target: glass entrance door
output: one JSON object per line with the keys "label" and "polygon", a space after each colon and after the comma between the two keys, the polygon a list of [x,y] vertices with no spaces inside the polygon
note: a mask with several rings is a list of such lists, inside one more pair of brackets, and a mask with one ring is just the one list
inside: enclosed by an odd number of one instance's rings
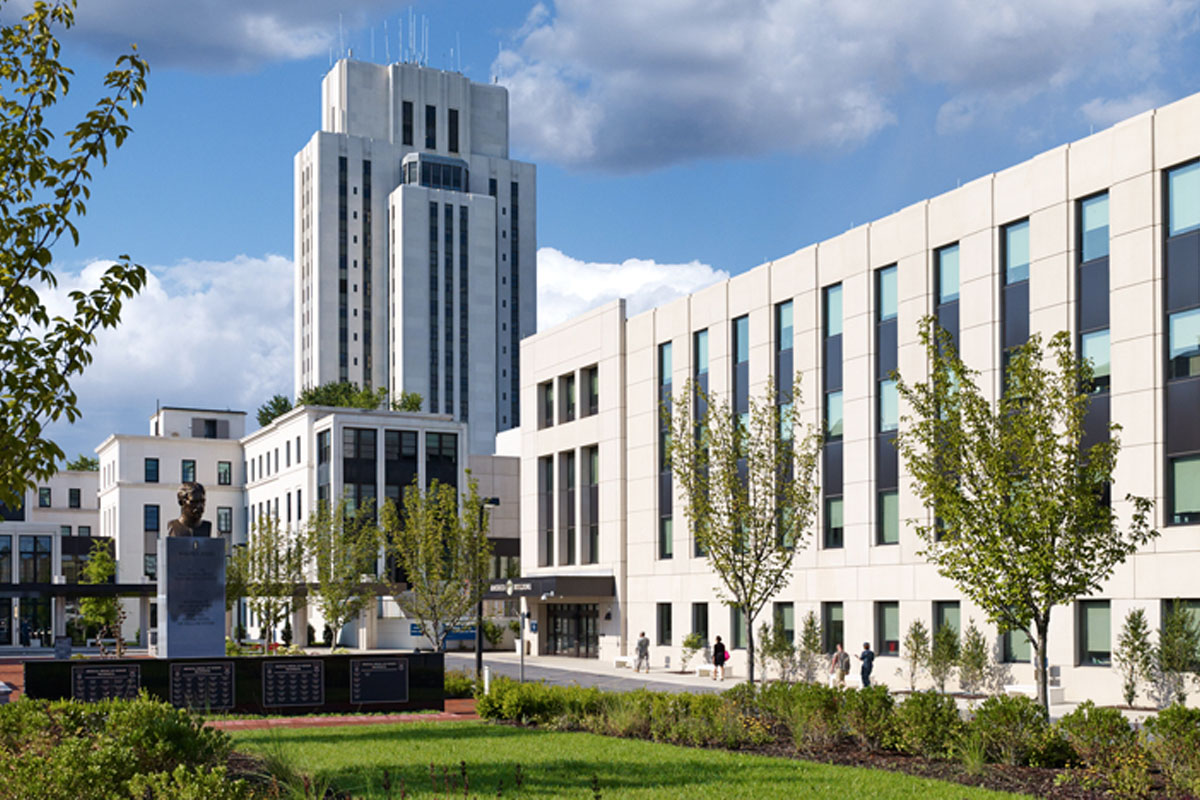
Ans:
{"label": "glass entrance door", "polygon": [[20,600],[19,615],[20,644],[25,647],[52,646],[52,641],[50,598],[24,598]]}
{"label": "glass entrance door", "polygon": [[549,620],[547,642],[547,653],[555,655],[561,655],[584,658],[598,658],[598,634],[597,630],[598,612],[598,604],[553,604],[548,606]]}

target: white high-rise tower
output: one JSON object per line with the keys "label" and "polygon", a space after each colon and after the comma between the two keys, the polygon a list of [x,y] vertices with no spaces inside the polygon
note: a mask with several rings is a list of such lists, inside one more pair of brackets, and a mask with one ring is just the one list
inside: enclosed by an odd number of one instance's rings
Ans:
{"label": "white high-rise tower", "polygon": [[426,412],[451,414],[469,424],[469,452],[492,453],[496,433],[519,425],[519,340],[536,330],[536,166],[508,159],[508,94],[501,86],[474,83],[461,74],[410,64],[381,65],[344,59],[337,62],[322,82],[322,127],[295,157],[295,391],[340,379],[371,387],[386,386],[394,398],[403,391],[420,393]]}

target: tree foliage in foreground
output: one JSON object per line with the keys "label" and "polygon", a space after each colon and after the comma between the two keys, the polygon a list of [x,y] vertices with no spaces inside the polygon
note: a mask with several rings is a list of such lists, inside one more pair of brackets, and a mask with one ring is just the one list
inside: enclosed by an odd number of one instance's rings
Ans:
{"label": "tree foliage in foreground", "polygon": [[1045,349],[1037,333],[1013,353],[1005,372],[1006,389],[996,403],[989,400],[979,386],[979,374],[962,363],[951,342],[929,317],[920,328],[931,371],[924,383],[901,379],[897,389],[912,410],[901,418],[898,445],[916,493],[930,513],[926,521],[914,524],[927,558],[1003,630],[1022,630],[1032,642],[1039,701],[1048,708],[1046,655],[1051,611],[1056,607],[1098,593],[1115,567],[1158,534],[1150,525],[1151,500],[1127,495],[1128,518],[1122,524],[1104,499],[1120,448],[1118,425],[1109,424],[1109,439],[1084,446],[1084,424],[1092,378],[1091,365],[1075,358],[1068,332],[1056,334]]}
{"label": "tree foliage in foreground", "polygon": [[[750,398],[748,413],[740,420],[723,397],[703,392],[690,380],[673,402],[673,409],[662,409],[670,420],[671,438],[667,449],[672,473],[683,499],[683,514],[721,583],[716,592],[728,605],[741,610],[746,629],[750,680],[754,679],[755,662],[754,621],[764,606],[789,584],[796,549],[806,545],[816,513],[819,495],[816,473],[822,442],[821,435],[813,426],[802,426],[799,417],[799,373],[794,378],[795,396],[782,398],[787,405],[781,405],[773,382],[768,383],[762,397]],[[697,419],[693,409],[693,397],[702,411]]]}
{"label": "tree foliage in foreground", "polygon": [[482,513],[483,501],[478,492],[477,481],[468,478],[468,487],[462,498],[454,487],[435,480],[423,491],[416,482],[404,489],[402,510],[398,511],[390,501],[384,504],[381,521],[387,548],[404,574],[408,584],[395,586],[392,592],[407,615],[416,620],[422,633],[436,650],[443,650],[447,635],[457,628],[467,624],[486,589],[492,550],[487,537],[488,517]]}
{"label": "tree foliage in foreground", "polygon": [[145,270],[123,255],[103,274],[97,288],[69,293],[70,309],[63,315],[52,316],[39,292],[54,289],[58,282],[51,268],[52,249],[65,234],[78,244],[77,219],[85,214],[94,167],[106,164],[110,148],[120,147],[129,134],[128,111],[143,100],[149,66],[135,51],[120,56],[104,80],[107,92],[77,124],[58,135],[49,127],[55,105],[67,94],[73,71],[59,61],[58,35],[73,25],[75,2],[36,3],[22,19],[0,28],[0,501],[11,507],[19,507],[23,491],[50,477],[66,454],[44,434],[46,426],[62,418],[72,423],[82,415],[71,383],[91,362],[96,330],[117,326],[124,301],[139,291],[147,280]]}
{"label": "tree foliage in foreground", "polygon": [[304,532],[306,554],[311,561],[315,580],[310,591],[310,597],[336,636],[343,626],[371,604],[374,594],[364,590],[364,579],[374,582],[380,538],[373,503],[364,503],[352,509],[344,498],[332,510],[324,502],[308,519]]}
{"label": "tree foliage in foreground", "polygon": [[[114,595],[98,596],[82,596],[79,601],[79,613],[85,624],[97,626],[100,633],[100,649],[102,656],[107,652],[103,638],[113,638],[115,642],[115,654],[117,658],[124,656],[124,641],[122,626],[126,616],[119,597]],[[116,562],[112,548],[112,542],[106,538],[97,538],[92,544],[88,558],[82,567],[80,583],[90,585],[111,583],[116,574]]]}

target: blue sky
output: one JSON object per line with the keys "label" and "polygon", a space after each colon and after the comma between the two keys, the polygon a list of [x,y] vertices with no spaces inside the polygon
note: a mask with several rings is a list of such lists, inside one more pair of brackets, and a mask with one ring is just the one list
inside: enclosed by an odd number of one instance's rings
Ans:
{"label": "blue sky", "polygon": [[1197,0],[1058,0],[811,2],[772,0],[558,0],[463,0],[398,4],[379,1],[272,0],[165,3],[148,0],[81,0],[77,27],[65,39],[64,58],[78,73],[62,119],[77,117],[98,92],[102,73],[127,43],[135,40],[152,65],[147,103],[132,116],[133,136],[97,176],[80,246],[55,252],[63,289],[94,279],[98,261],[126,252],[155,272],[151,287],[128,307],[125,328],[102,335],[92,370],[77,382],[84,419],[54,431],[69,454],[88,452],[111,432],[143,432],[155,402],[254,409],[275,391],[291,394],[292,157],[319,125],[320,78],[343,48],[366,60],[385,61],[384,21],[393,61],[408,38],[410,14],[427,27],[429,64],[509,86],[513,157],[538,163],[539,316],[550,323],[621,292],[660,301],[767,261],[1200,88]]}

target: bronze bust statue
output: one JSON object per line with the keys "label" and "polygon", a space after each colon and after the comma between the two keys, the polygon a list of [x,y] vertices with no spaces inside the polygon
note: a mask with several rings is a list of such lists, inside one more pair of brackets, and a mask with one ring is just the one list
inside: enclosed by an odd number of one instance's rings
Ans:
{"label": "bronze bust statue", "polygon": [[211,536],[211,522],[202,520],[206,497],[204,486],[195,482],[186,482],[180,485],[177,496],[181,511],[179,519],[171,520],[168,525],[167,532],[167,537],[202,537],[206,538]]}

